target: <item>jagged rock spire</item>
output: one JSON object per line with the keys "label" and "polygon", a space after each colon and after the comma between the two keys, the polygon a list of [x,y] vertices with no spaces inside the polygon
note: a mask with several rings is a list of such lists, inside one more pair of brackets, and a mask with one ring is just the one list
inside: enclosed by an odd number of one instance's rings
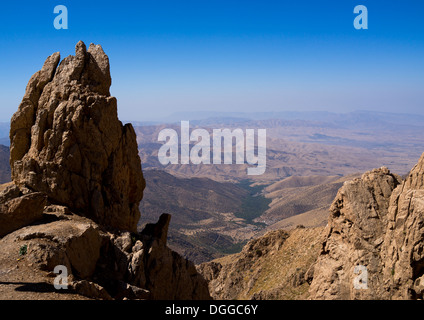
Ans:
{"label": "jagged rock spire", "polygon": [[18,187],[46,193],[51,202],[68,206],[74,211],[110,227],[135,231],[140,215],[138,207],[143,195],[145,183],[142,173],[135,132],[131,124],[122,125],[117,116],[117,100],[109,94],[111,79],[108,58],[100,45],[91,44],[88,50],[81,40],[75,47],[75,56],[68,56],[59,63],[61,54],[55,53],[47,58],[41,70],[32,76],[27,86],[25,94],[17,112],[12,116],[10,133],[11,145],[10,161],[13,180]]}

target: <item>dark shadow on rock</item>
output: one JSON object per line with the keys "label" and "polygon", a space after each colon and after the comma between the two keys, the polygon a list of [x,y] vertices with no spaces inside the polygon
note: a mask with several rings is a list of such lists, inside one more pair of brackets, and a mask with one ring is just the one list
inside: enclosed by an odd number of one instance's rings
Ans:
{"label": "dark shadow on rock", "polygon": [[65,217],[58,216],[53,214],[49,214],[43,213],[41,218],[34,222],[30,224],[32,226],[37,225],[41,225],[50,223],[61,220],[67,220],[67,218]]}

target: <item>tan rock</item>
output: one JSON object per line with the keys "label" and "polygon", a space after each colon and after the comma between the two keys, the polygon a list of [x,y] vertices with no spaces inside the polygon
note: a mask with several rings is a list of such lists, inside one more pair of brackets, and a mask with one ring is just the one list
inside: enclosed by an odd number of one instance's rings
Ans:
{"label": "tan rock", "polygon": [[[322,245],[322,249],[314,268],[314,274],[310,289],[311,299],[380,299],[384,297],[384,291],[382,285],[382,269],[381,244],[384,238],[388,219],[387,218],[391,192],[400,184],[400,178],[390,173],[385,167],[364,173],[361,178],[346,182],[339,191],[330,209],[330,215],[328,224],[326,228],[326,237]],[[354,280],[359,278],[361,265],[367,269],[368,289],[357,289],[361,286],[355,286]]]}
{"label": "tan rock", "polygon": [[145,229],[141,232],[141,236],[144,240],[142,245],[137,241],[134,247],[139,251],[134,250],[132,258],[130,270],[135,272],[132,276],[136,284],[142,286],[149,291],[151,295],[151,299],[166,300],[206,300],[211,298],[209,294],[207,282],[197,271],[193,263],[170,249],[166,246],[167,232],[171,216],[168,214],[162,214],[157,223],[147,225]]}
{"label": "tan rock", "polygon": [[108,94],[111,81],[108,58],[100,46],[91,44],[87,51],[83,41],[76,44],[76,55],[65,58],[57,67],[60,57],[58,52],[47,58],[42,69],[31,78],[20,106],[12,118],[10,134],[11,142],[11,151],[10,160],[13,180],[20,188],[24,187],[47,194],[53,203],[65,205],[75,212],[91,218],[99,223],[114,228],[135,231],[140,215],[138,207],[143,194],[145,184],[141,169],[141,164],[137,149],[136,135],[131,124],[124,125],[118,120],[116,99]]}
{"label": "tan rock", "polygon": [[246,244],[241,252],[198,265],[197,269],[203,275],[209,286],[209,292],[214,299],[222,300],[270,299],[274,300],[297,299],[303,299],[307,298],[310,277],[309,270],[314,262],[319,251],[319,245],[322,240],[322,228],[296,228],[290,231],[278,230],[269,232],[259,238],[251,240]]}
{"label": "tan rock", "polygon": [[93,275],[100,253],[100,248],[103,241],[97,225],[88,219],[81,219],[74,215],[74,217],[64,218],[44,224],[40,224],[26,227],[14,233],[17,240],[28,244],[29,248],[28,253],[28,259],[41,270],[52,271],[58,265],[63,265],[67,267],[69,272],[73,271],[74,275],[81,279],[87,279]]}

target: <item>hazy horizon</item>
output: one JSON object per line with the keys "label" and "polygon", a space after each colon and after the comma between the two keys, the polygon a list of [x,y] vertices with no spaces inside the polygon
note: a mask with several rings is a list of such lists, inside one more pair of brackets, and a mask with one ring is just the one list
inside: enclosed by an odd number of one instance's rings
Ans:
{"label": "hazy horizon", "polygon": [[342,112],[323,110],[309,110],[301,111],[293,109],[288,109],[286,110],[249,111],[242,111],[238,112],[228,111],[200,110],[195,110],[172,112],[161,117],[147,117],[143,119],[124,119],[120,117],[120,120],[126,122],[153,122],[164,123],[167,121],[173,121],[175,122],[187,120],[202,120],[214,118],[240,118],[255,119],[259,120],[274,119],[299,120],[318,120],[316,119],[311,119],[316,115],[321,117],[332,116],[338,116],[360,114],[372,114],[376,115],[380,114],[385,115],[392,115],[396,117],[402,116],[409,117],[418,117],[424,119],[424,114],[415,113],[399,112],[376,111],[372,110],[359,109]]}
{"label": "hazy horizon", "polygon": [[[320,110],[314,110],[300,111],[292,109],[287,109],[288,110],[252,111],[242,111],[238,112],[230,111],[199,110],[195,110],[171,112],[161,117],[151,117],[127,119],[123,118],[118,115],[120,121],[127,123],[133,122],[136,123],[150,123],[165,124],[170,122],[178,122],[187,120],[192,121],[192,120],[225,119],[229,119],[233,118],[253,120],[267,120],[271,119],[290,120],[324,121],[326,117],[337,116],[360,115],[366,114],[399,117],[405,117],[418,121],[424,120],[424,114],[415,113],[397,112],[377,111],[360,109],[343,112]],[[0,124],[10,123],[10,119],[4,119],[0,118]]]}

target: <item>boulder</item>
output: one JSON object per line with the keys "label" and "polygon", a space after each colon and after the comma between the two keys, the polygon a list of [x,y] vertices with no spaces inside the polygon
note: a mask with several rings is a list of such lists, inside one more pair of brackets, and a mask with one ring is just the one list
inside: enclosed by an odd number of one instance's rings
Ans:
{"label": "boulder", "polygon": [[[326,229],[326,236],[314,268],[310,292],[310,299],[423,299],[424,259],[424,153],[417,164],[410,172],[404,181],[392,174],[385,168],[377,169],[366,173],[360,178],[347,183],[340,189],[330,209],[329,223]],[[360,285],[356,282],[359,278],[368,280]]]}
{"label": "boulder", "polygon": [[46,204],[47,198],[45,194],[38,192],[31,193],[23,195],[17,187],[13,185],[5,189],[0,195],[0,238],[7,234],[20,228],[30,224],[42,218],[45,204]]}
{"label": "boulder", "polygon": [[64,265],[69,270],[67,271],[80,279],[89,279],[94,273],[100,254],[100,249],[106,237],[95,223],[88,219],[74,215],[67,217],[59,216],[50,222],[26,227],[12,234],[18,242],[28,244],[28,261],[41,270],[52,271],[58,265]]}

